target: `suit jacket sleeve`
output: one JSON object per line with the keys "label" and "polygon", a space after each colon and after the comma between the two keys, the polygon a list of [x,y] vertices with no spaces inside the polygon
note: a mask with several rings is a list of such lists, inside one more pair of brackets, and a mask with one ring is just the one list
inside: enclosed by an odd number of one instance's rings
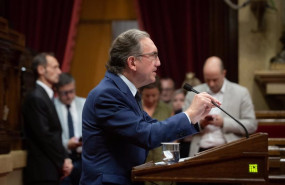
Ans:
{"label": "suit jacket sleeve", "polygon": [[[226,98],[227,103],[232,105],[227,107],[230,114],[236,118],[244,125],[247,130],[249,134],[251,134],[255,132],[257,128],[257,122],[255,118],[255,113],[253,104],[249,93],[247,89],[243,87],[234,85],[231,89],[232,91],[230,96],[227,95]],[[223,131],[226,133],[231,133],[231,132],[236,134],[241,135],[245,134],[245,132],[241,126],[228,116],[225,116],[224,119]],[[231,97],[235,97],[236,98],[231,98]]]}
{"label": "suit jacket sleeve", "polygon": [[[160,146],[161,142],[167,142],[175,140],[198,132],[194,126],[194,125],[190,123],[187,117],[184,113],[181,113],[171,117],[166,120],[162,121],[158,121],[149,117],[145,111],[141,112],[137,111],[136,107],[137,105],[135,99],[131,96],[127,96],[118,91],[111,90],[107,90],[107,91],[99,93],[98,97],[94,96],[89,97],[92,101],[87,100],[85,106],[89,107],[92,106],[92,102],[94,102],[94,108],[90,108],[95,111],[93,115],[95,115],[96,124],[104,130],[112,135],[118,135],[122,138],[139,146],[147,149],[151,149]],[[89,122],[88,117],[91,115],[85,116],[85,122]],[[93,116],[90,117],[90,122],[92,122]],[[139,116],[140,112],[143,116]]]}

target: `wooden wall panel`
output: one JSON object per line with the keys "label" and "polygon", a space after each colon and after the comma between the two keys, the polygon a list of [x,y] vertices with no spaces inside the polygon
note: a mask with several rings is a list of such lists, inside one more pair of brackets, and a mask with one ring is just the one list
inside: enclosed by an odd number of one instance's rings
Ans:
{"label": "wooden wall panel", "polygon": [[21,90],[20,86],[21,78],[21,59],[24,52],[25,36],[8,27],[8,22],[5,18],[0,18],[0,74],[1,72],[0,79],[0,154],[4,154],[9,153],[11,149],[21,149],[21,129],[20,116]]}
{"label": "wooden wall panel", "polygon": [[[245,7],[239,10],[238,17],[238,30],[238,44],[239,42],[238,51],[239,55],[238,57],[239,79],[239,83],[247,88],[252,96],[253,103],[255,107],[255,110],[270,110],[270,106],[267,102],[267,97],[263,96],[262,90],[254,80],[254,75],[256,71],[268,70],[270,66],[270,59],[275,56],[282,49],[282,45],[279,39],[280,39],[284,30],[284,13],[285,1],[281,0],[275,0],[274,3],[277,10],[267,8],[264,14],[264,18],[262,19],[264,26],[264,30],[257,31],[258,21],[254,15],[251,9],[251,5]],[[240,0],[240,4],[246,1],[244,0]]]}
{"label": "wooden wall panel", "polygon": [[136,15],[134,5],[135,0],[83,0],[80,19],[73,60],[71,64],[71,73],[77,81],[77,95],[84,97],[88,95],[89,91],[95,87],[102,79],[106,71],[105,64],[107,63],[109,50],[112,40],[112,20],[136,20]]}
{"label": "wooden wall panel", "polygon": [[83,24],[79,26],[79,29],[74,58],[71,67],[71,72],[77,82],[76,84],[77,88],[77,95],[81,96],[86,97],[91,89],[99,83],[104,76],[106,70],[105,65],[108,59],[108,52],[111,42],[111,25],[107,23],[102,23],[100,24]]}
{"label": "wooden wall panel", "polygon": [[136,14],[134,6],[135,1],[133,0],[83,0],[82,8],[82,12],[81,19],[88,20],[105,20],[124,19],[136,19]]}

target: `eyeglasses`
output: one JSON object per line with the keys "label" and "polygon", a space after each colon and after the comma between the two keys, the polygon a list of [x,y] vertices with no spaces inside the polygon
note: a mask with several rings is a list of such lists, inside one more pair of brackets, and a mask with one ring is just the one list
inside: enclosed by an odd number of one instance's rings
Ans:
{"label": "eyeglasses", "polygon": [[75,89],[71,89],[73,90],[65,91],[59,91],[59,94],[62,96],[68,96],[66,95],[75,93]]}
{"label": "eyeglasses", "polygon": [[152,57],[156,60],[158,57],[158,52],[152,52],[150,53],[146,53],[138,55],[136,56],[140,57],[144,57],[147,56]]}

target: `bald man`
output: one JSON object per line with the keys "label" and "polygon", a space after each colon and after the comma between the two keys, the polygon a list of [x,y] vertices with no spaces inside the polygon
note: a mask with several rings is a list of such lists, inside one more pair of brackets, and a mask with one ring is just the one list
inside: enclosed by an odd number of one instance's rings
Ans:
{"label": "bald man", "polygon": [[[256,132],[257,124],[255,117],[254,107],[249,93],[247,89],[235,83],[230,82],[225,78],[226,74],[222,60],[219,57],[213,56],[206,60],[203,69],[204,79],[205,83],[194,87],[198,92],[206,92],[208,93],[217,99],[222,103],[221,107],[228,112],[242,123],[244,124],[249,134]],[[204,119],[200,120],[200,124],[202,131],[194,136],[193,136],[190,148],[189,156],[192,156],[197,153],[205,150],[231,142],[245,136],[245,133],[242,127],[218,108],[214,108]],[[188,92],[183,109],[187,108],[192,101],[195,94],[191,92]]]}

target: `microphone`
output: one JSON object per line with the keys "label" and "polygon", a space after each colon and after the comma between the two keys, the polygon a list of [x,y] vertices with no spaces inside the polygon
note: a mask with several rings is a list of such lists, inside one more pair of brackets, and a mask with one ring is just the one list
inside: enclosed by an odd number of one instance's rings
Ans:
{"label": "microphone", "polygon": [[[230,117],[235,121],[241,126],[242,126],[246,134],[246,138],[249,138],[248,132],[244,125],[239,121],[232,116],[224,110],[218,105],[214,102],[212,100],[212,104],[214,105]],[[196,91],[192,86],[187,83],[185,83],[183,87],[185,90],[194,92],[194,93],[198,94],[201,92]]]}

